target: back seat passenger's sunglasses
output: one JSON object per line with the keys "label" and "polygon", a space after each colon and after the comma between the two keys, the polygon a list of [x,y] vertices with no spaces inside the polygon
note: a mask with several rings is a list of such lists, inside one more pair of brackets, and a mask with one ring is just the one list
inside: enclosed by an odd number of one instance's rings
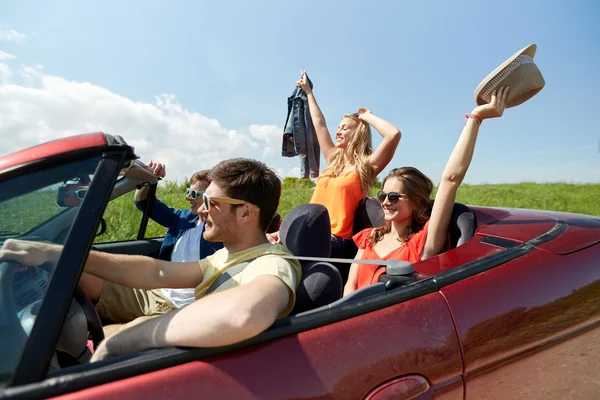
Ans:
{"label": "back seat passenger's sunglasses", "polygon": [[194,190],[190,188],[186,188],[187,195],[189,195],[193,200],[197,200],[196,199],[204,194],[204,191],[202,191]]}
{"label": "back seat passenger's sunglasses", "polygon": [[79,200],[83,200],[87,192],[87,189],[80,189],[78,190],[65,192],[65,195],[69,195],[74,194]]}
{"label": "back seat passenger's sunglasses", "polygon": [[398,192],[391,192],[387,193],[383,191],[379,191],[377,194],[377,197],[380,203],[383,203],[387,197],[390,204],[395,204],[402,198],[406,195]]}

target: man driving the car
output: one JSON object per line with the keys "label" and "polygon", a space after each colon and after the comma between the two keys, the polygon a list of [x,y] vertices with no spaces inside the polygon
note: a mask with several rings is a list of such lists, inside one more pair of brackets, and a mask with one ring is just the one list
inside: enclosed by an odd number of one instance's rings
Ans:
{"label": "man driving the car", "polygon": [[[83,271],[110,282],[141,289],[195,287],[195,302],[180,309],[134,324],[101,343],[96,350],[92,362],[116,355],[167,346],[210,347],[229,345],[252,337],[267,329],[276,319],[289,315],[295,303],[295,293],[301,278],[301,268],[298,261],[281,258],[290,254],[284,246],[270,244],[264,234],[277,209],[281,193],[281,181],[273,171],[264,164],[254,160],[238,158],[221,162],[210,172],[211,181],[203,196],[203,203],[199,211],[205,220],[204,239],[223,243],[225,247],[199,262],[170,262],[143,256],[114,254],[90,251]],[[12,260],[27,266],[37,266],[49,261],[56,262],[63,246],[8,239],[0,251],[0,260]]]}
{"label": "man driving the car", "polygon": [[[192,175],[186,197],[190,205],[189,209],[181,210],[170,207],[155,197],[148,199],[149,187],[143,187],[135,191],[134,202],[137,208],[143,211],[146,206],[146,202],[150,201],[149,217],[168,229],[157,258],[178,262],[189,261],[197,261],[213,254],[224,246],[219,242],[210,242],[203,238],[205,225],[199,217],[199,209],[202,203],[202,195],[210,183],[209,174],[210,170],[202,170]],[[79,285],[96,306],[96,311],[104,322],[120,324],[128,323],[140,317],[159,315],[190,304],[195,300],[194,288],[171,288],[149,289],[125,286],[103,280],[94,275],[84,272],[81,277]],[[150,161],[149,166],[154,174],[160,178],[164,178],[166,174],[165,164]],[[105,327],[105,334],[113,333],[120,326]]]}

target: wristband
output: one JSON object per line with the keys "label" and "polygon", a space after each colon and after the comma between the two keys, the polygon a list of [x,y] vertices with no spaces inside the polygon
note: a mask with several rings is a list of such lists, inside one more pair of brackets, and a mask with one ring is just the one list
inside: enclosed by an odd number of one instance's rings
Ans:
{"label": "wristband", "polygon": [[475,114],[465,114],[465,116],[468,120],[468,118],[472,118],[476,120],[480,126],[483,120],[481,117]]}

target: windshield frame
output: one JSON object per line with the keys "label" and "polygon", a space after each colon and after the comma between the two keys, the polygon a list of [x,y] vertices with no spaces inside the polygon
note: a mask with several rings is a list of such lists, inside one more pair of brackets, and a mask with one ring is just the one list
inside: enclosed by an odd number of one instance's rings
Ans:
{"label": "windshield frame", "polygon": [[115,183],[125,162],[131,158],[132,148],[128,146],[108,146],[65,153],[20,166],[0,174],[0,184],[12,178],[29,174],[65,163],[98,156],[100,160],[90,184],[86,198],[82,203],[64,243],[64,249],[57,263],[45,297],[41,305],[38,315],[22,352],[20,360],[6,386],[11,387],[32,383],[42,380],[46,377],[55,346],[85,262]]}

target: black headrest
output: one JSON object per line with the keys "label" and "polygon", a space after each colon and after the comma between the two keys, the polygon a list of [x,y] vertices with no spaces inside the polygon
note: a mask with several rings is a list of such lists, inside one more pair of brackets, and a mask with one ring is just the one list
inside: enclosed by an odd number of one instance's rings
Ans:
{"label": "black headrest", "polygon": [[280,237],[282,244],[288,248],[292,254],[299,256],[329,257],[331,249],[331,235],[330,220],[328,212],[324,206],[317,204],[301,204],[293,209],[287,214],[282,223],[280,229]]}
{"label": "black headrest", "polygon": [[354,233],[358,233],[364,229],[374,227],[378,227],[384,224],[383,210],[378,200],[373,198],[365,198],[360,201],[354,217],[353,230]]}

